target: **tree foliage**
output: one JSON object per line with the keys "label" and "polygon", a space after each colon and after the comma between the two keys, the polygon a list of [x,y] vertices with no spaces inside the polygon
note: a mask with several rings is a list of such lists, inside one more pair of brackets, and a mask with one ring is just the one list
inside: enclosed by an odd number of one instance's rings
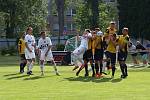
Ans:
{"label": "tree foliage", "polygon": [[130,33],[130,35],[134,38],[139,38],[139,37],[150,39],[150,37],[148,37],[148,36],[150,32],[150,17],[147,16],[150,14],[150,5],[149,7],[150,3],[150,0],[118,0],[118,4],[119,14],[120,30],[123,27],[129,27]]}
{"label": "tree foliage", "polygon": [[[88,3],[93,3],[89,0],[91,2],[84,2],[79,4],[77,8],[77,14],[75,18],[75,19],[77,23],[78,29],[82,30],[86,28],[97,27],[99,27],[103,30],[101,31],[105,31],[106,27],[108,27],[109,22],[112,20],[116,20],[118,18],[117,9],[113,4],[107,4],[101,1],[101,2],[99,1],[98,5],[98,9],[97,11],[96,8],[90,7]],[[96,15],[92,14],[92,10],[91,8],[95,9],[95,10],[96,12],[93,13],[98,14]],[[98,17],[97,18],[93,17],[93,15]],[[97,19],[95,20],[92,19]],[[93,6],[92,4],[91,6]]]}
{"label": "tree foliage", "polygon": [[16,32],[19,31],[23,31],[28,26],[32,26],[34,28],[35,32],[39,32],[39,29],[46,25],[45,19],[46,21],[47,7],[47,1],[45,0],[0,0],[0,12],[3,13],[4,13],[5,28],[6,32],[6,37],[9,38],[14,38],[16,36]]}

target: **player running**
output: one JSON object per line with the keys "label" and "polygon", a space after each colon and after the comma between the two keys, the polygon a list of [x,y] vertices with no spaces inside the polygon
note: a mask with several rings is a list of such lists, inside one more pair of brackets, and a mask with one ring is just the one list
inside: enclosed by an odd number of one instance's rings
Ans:
{"label": "player running", "polygon": [[32,31],[33,31],[32,27],[28,27],[27,31],[27,35],[25,37],[25,56],[27,60],[27,73],[28,75],[32,75],[32,71],[33,65],[35,61],[35,39],[33,35],[32,36]]}
{"label": "player running", "polygon": [[54,68],[56,75],[59,75],[56,65],[55,61],[54,61],[51,49],[52,45],[51,39],[48,37],[46,37],[46,32],[42,31],[41,33],[41,37],[38,42],[38,49],[39,53],[38,51],[40,58],[40,62],[41,76],[45,75],[44,74],[44,62],[46,61],[50,62],[50,61],[54,64]]}

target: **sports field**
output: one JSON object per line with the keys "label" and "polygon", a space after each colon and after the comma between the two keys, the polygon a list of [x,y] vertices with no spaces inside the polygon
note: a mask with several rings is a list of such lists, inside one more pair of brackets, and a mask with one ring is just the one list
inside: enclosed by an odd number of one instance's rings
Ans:
{"label": "sports field", "polygon": [[129,77],[126,79],[120,79],[120,71],[118,67],[118,69],[114,80],[111,80],[109,75],[101,79],[98,79],[90,77],[85,78],[84,76],[84,72],[83,70],[79,77],[75,77],[75,72],[72,72],[72,67],[70,66],[60,66],[58,67],[59,71],[61,74],[61,76],[55,76],[55,74],[52,67],[46,66],[45,72],[45,76],[40,77],[40,70],[38,65],[34,66],[33,71],[34,75],[30,76],[26,75],[26,73],[22,74],[18,74],[18,71],[19,67],[17,64],[18,61],[16,57],[2,57],[1,55],[0,60],[0,100],[150,100],[150,68],[130,68],[129,71]]}

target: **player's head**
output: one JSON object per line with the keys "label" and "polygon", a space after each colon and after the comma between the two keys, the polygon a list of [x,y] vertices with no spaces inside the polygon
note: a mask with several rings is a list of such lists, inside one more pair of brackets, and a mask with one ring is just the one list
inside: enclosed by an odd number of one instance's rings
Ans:
{"label": "player's head", "polygon": [[33,27],[28,27],[27,30],[27,34],[32,34],[33,29],[31,28]]}
{"label": "player's head", "polygon": [[89,29],[85,29],[86,34],[87,33],[90,33],[90,30]]}
{"label": "player's head", "polygon": [[128,28],[126,27],[125,26],[122,30],[122,34],[124,35],[128,35]]}
{"label": "player's head", "polygon": [[45,39],[46,35],[46,32],[44,31],[43,30],[40,34],[43,39]]}
{"label": "player's head", "polygon": [[97,32],[100,31],[100,28],[95,28],[96,33]]}
{"label": "player's head", "polygon": [[115,21],[111,21],[110,24],[110,28],[113,29],[117,26],[116,25]]}
{"label": "player's head", "polygon": [[96,33],[95,31],[92,31],[92,38],[95,39],[97,34]]}

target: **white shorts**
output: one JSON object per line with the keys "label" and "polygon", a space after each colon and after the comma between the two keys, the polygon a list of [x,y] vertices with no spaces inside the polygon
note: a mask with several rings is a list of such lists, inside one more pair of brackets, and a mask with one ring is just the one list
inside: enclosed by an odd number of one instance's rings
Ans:
{"label": "white shorts", "polygon": [[40,56],[40,60],[43,60],[46,61],[44,60],[49,61],[55,60],[53,58],[52,52],[50,51],[49,51],[47,56],[45,58],[45,53],[47,52],[41,51]]}
{"label": "white shorts", "polygon": [[83,55],[86,49],[82,46],[80,46],[74,50],[73,53],[73,54],[78,55]]}
{"label": "white shorts", "polygon": [[27,59],[31,59],[35,58],[35,54],[34,50],[31,52],[30,52],[27,50],[25,50],[25,58]]}

